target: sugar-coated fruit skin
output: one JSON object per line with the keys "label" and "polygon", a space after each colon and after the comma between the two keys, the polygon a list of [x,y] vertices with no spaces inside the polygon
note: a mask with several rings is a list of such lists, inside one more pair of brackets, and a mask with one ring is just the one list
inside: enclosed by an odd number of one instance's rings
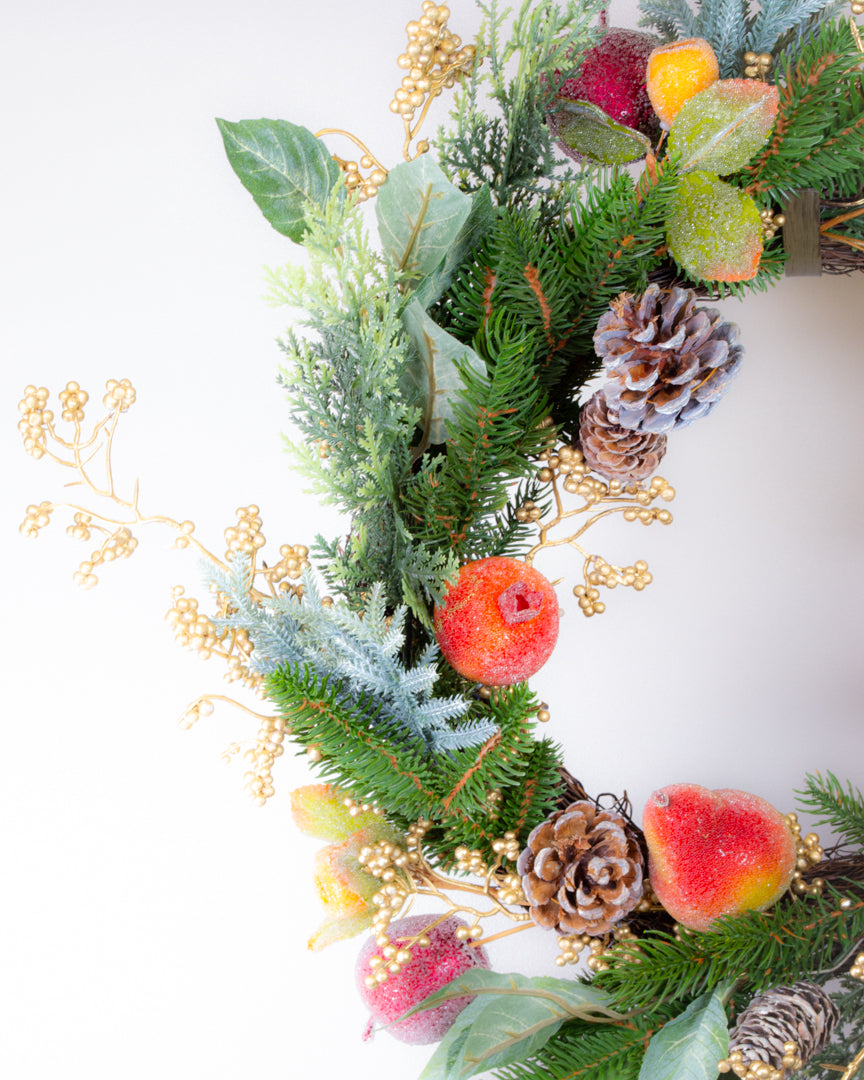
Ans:
{"label": "sugar-coated fruit skin", "polygon": [[457,580],[447,591],[442,605],[436,608],[434,618],[436,638],[444,656],[454,669],[466,678],[487,685],[511,685],[525,680],[541,668],[553,651],[558,635],[559,611],[555,590],[544,576],[520,560],[504,557],[493,557],[464,564]]}
{"label": "sugar-coated fruit skin", "polygon": [[709,173],[697,170],[682,176],[671,202],[667,220],[667,245],[674,260],[691,274],[705,280],[728,281],[751,280],[758,271],[763,250],[761,219],[758,208],[749,194]]}
{"label": "sugar-coated fruit skin", "polygon": [[646,86],[649,99],[663,126],[668,129],[684,102],[716,81],[719,76],[719,66],[716,55],[708,42],[700,38],[692,38],[660,46],[652,51],[647,62]]}
{"label": "sugar-coated fruit skin", "polygon": [[569,101],[584,100],[600,107],[613,120],[636,130],[649,137],[659,135],[659,122],[651,106],[645,85],[647,60],[657,43],[657,38],[633,29],[610,28],[597,45],[586,53],[577,74],[565,80],[559,90],[559,96]]}
{"label": "sugar-coated fruit skin", "polygon": [[[372,1022],[386,1027],[387,1032],[403,1042],[411,1044],[426,1044],[440,1040],[472,997],[468,996],[447,1001],[434,1008],[422,1011],[396,1024],[392,1022],[436,991],[472,968],[489,968],[488,956],[483,948],[459,939],[456,935],[459,928],[468,925],[454,915],[428,930],[435,916],[418,915],[395,921],[388,926],[387,935],[397,949],[407,945],[412,955],[399,973],[389,975],[386,981],[370,989],[364,980],[371,974],[370,959],[384,956],[374,937],[369,939],[359,954],[356,968],[357,986],[364,1003],[370,1010]],[[429,946],[410,945],[410,941],[423,933],[429,940]]]}
{"label": "sugar-coated fruit skin", "polygon": [[655,791],[646,803],[642,825],[649,851],[649,881],[660,902],[680,924],[697,931],[708,930],[718,917],[767,908],[788,889],[797,861],[796,841],[783,815],[761,797],[734,789],[710,790],[694,784],[676,784]]}

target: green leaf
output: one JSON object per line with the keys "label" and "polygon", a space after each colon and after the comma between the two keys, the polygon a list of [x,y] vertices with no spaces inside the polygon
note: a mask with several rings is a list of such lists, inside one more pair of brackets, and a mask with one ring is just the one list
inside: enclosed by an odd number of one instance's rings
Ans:
{"label": "green leaf", "polygon": [[476,352],[445,331],[427,315],[419,301],[413,298],[403,312],[403,323],[416,348],[417,356],[406,366],[405,379],[407,388],[416,388],[420,393],[424,418],[424,429],[431,443],[443,443],[447,437],[446,421],[455,421],[454,403],[462,397],[462,382],[459,365],[466,365],[480,375],[485,375],[485,363]]}
{"label": "green leaf", "polygon": [[594,103],[558,98],[548,116],[550,130],[568,155],[578,161],[584,158],[606,165],[619,165],[642,159],[651,148],[650,140],[640,132],[615,121]]}
{"label": "green leaf", "polygon": [[724,988],[719,987],[709,994],[704,994],[691,1003],[683,1013],[663,1026],[650,1040],[639,1074],[639,1080],[714,1080],[717,1076],[717,1063],[727,1056],[729,1047],[727,1020],[722,1003]]}
{"label": "green leaf", "polygon": [[420,1076],[417,1080],[447,1080],[460,1075],[464,1045],[479,1014],[486,1007],[487,1002],[481,998],[474,998],[458,1015],[436,1049]]}
{"label": "green leaf", "polygon": [[417,287],[414,294],[424,308],[428,309],[434,302],[440,298],[450,285],[457,270],[461,265],[480,244],[494,225],[496,218],[496,213],[488,186],[484,186],[471,197],[471,205],[469,214],[444,259]]}
{"label": "green leaf", "polygon": [[307,129],[282,120],[259,119],[234,122],[217,119],[230,164],[270,224],[280,233],[299,243],[306,229],[305,207],[308,200],[322,207],[339,179],[339,169],[325,145]]}
{"label": "green leaf", "polygon": [[777,112],[779,96],[777,88],[753,79],[720,80],[686,101],[677,114],[671,128],[668,145],[669,155],[678,155],[681,171],[697,169],[721,175],[728,175],[741,169],[767,141]]}
{"label": "green leaf", "polygon": [[400,163],[391,170],[377,197],[376,210],[380,236],[385,256],[393,267],[409,276],[419,279],[433,272],[445,258],[457,238],[471,211],[472,200],[451,184],[434,159],[427,155],[422,155],[412,161]]}
{"label": "green leaf", "polygon": [[532,978],[515,974],[505,974],[473,968],[426,999],[414,1012],[435,1006],[450,999],[471,995],[477,995],[460,1015],[419,1080],[462,1080],[479,1072],[523,1060],[539,1052],[565,1021],[579,1017],[616,1019],[619,1015],[608,1008],[606,995],[589,985],[551,978]]}

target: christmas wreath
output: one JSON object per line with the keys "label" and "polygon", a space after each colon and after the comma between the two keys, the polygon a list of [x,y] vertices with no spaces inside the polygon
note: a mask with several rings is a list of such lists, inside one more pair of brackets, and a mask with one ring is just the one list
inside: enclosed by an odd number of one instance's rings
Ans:
{"label": "christmas wreath", "polygon": [[[662,786],[637,813],[625,794],[589,793],[568,769],[554,740],[537,732],[553,711],[528,685],[556,647],[562,590],[537,568],[554,547],[576,554],[582,573],[563,606],[602,616],[605,590],[651,584],[647,563],[618,564],[584,547],[585,533],[610,517],[668,525],[674,488],[657,473],[671,436],[714,410],[743,361],[746,342],[711,302],[769,287],[785,273],[850,273],[864,269],[864,48],[857,22],[821,0],[767,3],[643,1],[645,32],[607,27],[601,3],[525,1],[514,15],[489,0],[477,44],[466,45],[449,29],[450,10],[425,0],[397,63],[405,73],[389,107],[404,127],[403,162],[386,166],[359,137],[282,120],[218,121],[229,162],[273,228],[305,250],[304,264],[271,273],[272,297],[300,312],[285,337],[281,383],[291,404],[297,462],[317,492],[351,520],[346,536],[285,546],[268,563],[258,506],[240,508],[222,557],[204,547],[192,522],[146,514],[114,484],[111,453],[119,422],[136,398],[129,379],[108,382],[102,418],[85,427],[86,391],[73,381],[59,394],[64,436],[43,387],[26,387],[19,426],[28,453],[71,467],[91,502],[32,504],[21,531],[34,537],[66,506],[73,538],[99,541],[74,576],[90,587],[106,564],[134,553],[137,526],[156,520],[205,558],[212,610],[177,587],[168,616],[179,644],[226,661],[228,677],[267,701],[245,781],[259,805],[273,796],[275,762],[291,744],[305,753],[321,781],[291,793],[298,827],[326,841],[314,869],[327,912],[312,948],[371,931],[357,958],[357,986],[377,1024],[405,1042],[437,1043],[423,1080],[453,1080],[489,1070],[506,1080],[577,1077],[697,1080],[730,1071],[747,1080],[771,1080],[833,1068],[850,1080],[864,1062],[864,795],[831,772],[804,777],[798,804],[836,834],[830,849],[755,793],[678,783]],[[559,973],[534,977],[492,970],[487,944],[504,933],[556,934]],[[451,91],[451,118],[434,139],[420,136],[430,105]],[[188,706],[186,727],[213,708],[212,694]],[[418,897],[433,899],[438,915],[408,914]],[[332,150],[339,139],[354,147],[347,159]]]}

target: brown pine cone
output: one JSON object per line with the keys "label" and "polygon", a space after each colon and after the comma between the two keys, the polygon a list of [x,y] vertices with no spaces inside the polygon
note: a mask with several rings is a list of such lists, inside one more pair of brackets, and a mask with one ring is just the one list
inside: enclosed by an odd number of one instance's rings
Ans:
{"label": "brown pine cone", "polygon": [[620,426],[616,413],[609,408],[604,391],[600,389],[582,408],[580,414],[580,447],[586,463],[592,470],[607,479],[621,481],[625,483],[645,479],[657,469],[666,451],[667,435],[634,430]]}
{"label": "brown pine cone", "polygon": [[605,388],[608,405],[617,415],[619,424],[625,428],[658,433],[681,427],[708,413],[725,393],[730,378],[737,372],[743,355],[738,325],[724,321],[718,311],[694,306],[696,295],[693,290],[675,286],[667,290],[651,284],[641,296],[623,293],[610,303],[610,310],[600,317],[594,337],[595,350],[602,361],[609,380]]}
{"label": "brown pine cone", "polygon": [[532,917],[539,926],[566,934],[588,934],[594,936],[606,934],[640,901],[643,889],[643,857],[633,829],[623,817],[598,809],[589,801],[577,801],[551,816],[530,833],[526,849],[520,855],[517,866]]}

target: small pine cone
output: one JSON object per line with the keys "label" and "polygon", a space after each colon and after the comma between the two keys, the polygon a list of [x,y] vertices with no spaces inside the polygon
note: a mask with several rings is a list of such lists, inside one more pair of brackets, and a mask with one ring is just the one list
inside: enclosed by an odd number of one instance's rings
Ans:
{"label": "small pine cone", "polygon": [[520,855],[517,865],[532,917],[539,926],[566,934],[602,935],[608,933],[641,899],[643,888],[643,857],[633,829],[623,817],[598,809],[590,801],[577,801],[552,815],[530,833],[526,849]]}
{"label": "small pine cone", "polygon": [[794,1042],[803,1067],[827,1045],[839,1020],[839,1010],[825,991],[817,984],[801,981],[789,986],[780,986],[755,997],[740,1015],[730,1037],[730,1053],[739,1052],[744,1066],[756,1061],[763,1062],[783,1071],[784,1043]]}
{"label": "small pine cone", "polygon": [[724,394],[731,377],[737,372],[743,356],[738,325],[724,321],[716,310],[694,306],[696,292],[676,286],[667,290],[651,284],[641,296],[623,293],[610,303],[610,310],[600,317],[594,337],[595,350],[602,361],[609,381],[605,388],[609,408],[616,412],[620,426],[647,432],[666,432],[707,414]]}
{"label": "small pine cone", "polygon": [[667,435],[623,427],[618,422],[617,414],[609,408],[604,391],[600,389],[582,408],[580,414],[580,447],[586,463],[592,470],[609,480],[618,480],[626,483],[645,479],[657,469],[666,451]]}

